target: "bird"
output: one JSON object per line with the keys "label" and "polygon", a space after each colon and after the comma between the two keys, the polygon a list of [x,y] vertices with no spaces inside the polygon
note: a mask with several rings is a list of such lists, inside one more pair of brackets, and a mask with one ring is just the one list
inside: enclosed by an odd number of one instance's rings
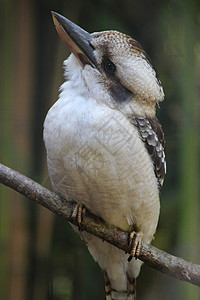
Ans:
{"label": "bird", "polygon": [[156,231],[160,210],[160,193],[166,171],[165,148],[165,139],[161,125],[156,116],[156,111],[164,97],[163,88],[149,57],[139,42],[126,34],[113,30],[89,33],[71,21],[56,12],[52,12],[53,22],[60,37],[71,52],[70,56],[64,61],[64,70],[65,82],[61,85],[59,97],[47,113],[44,123],[43,136],[47,154],[47,164],[53,190],[67,201],[76,201],[77,205],[73,213],[74,217],[80,216],[85,209],[104,220],[108,226],[114,226],[128,232],[133,246],[131,260],[130,255],[108,243],[84,231],[79,232],[86,243],[91,254],[104,273],[105,296],[106,300],[122,299],[131,300],[136,299],[136,279],[140,272],[142,262],[138,257],[142,242],[151,243]]}

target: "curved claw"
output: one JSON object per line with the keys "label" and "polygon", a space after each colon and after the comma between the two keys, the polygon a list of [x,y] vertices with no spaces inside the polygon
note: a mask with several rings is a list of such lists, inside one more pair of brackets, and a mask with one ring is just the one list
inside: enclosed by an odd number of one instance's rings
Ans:
{"label": "curved claw", "polygon": [[132,249],[131,250],[130,255],[128,259],[128,261],[132,261],[130,260],[134,257],[137,259],[140,253],[141,246],[142,242],[143,233],[142,232],[138,232],[132,231],[129,235],[129,247],[131,244]]}
{"label": "curved claw", "polygon": [[76,204],[74,209],[72,213],[72,217],[76,219],[77,219],[78,225],[78,227],[80,231],[82,230],[81,227],[83,220],[83,218],[86,212],[86,207],[84,205],[80,204]]}

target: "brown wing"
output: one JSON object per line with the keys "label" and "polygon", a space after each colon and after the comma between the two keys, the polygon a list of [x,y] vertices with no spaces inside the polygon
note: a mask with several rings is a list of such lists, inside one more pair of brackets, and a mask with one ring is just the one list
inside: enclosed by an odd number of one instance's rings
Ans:
{"label": "brown wing", "polygon": [[154,164],[155,175],[156,175],[158,182],[159,186],[162,187],[164,181],[164,177],[166,172],[166,166],[165,155],[164,151],[165,145],[164,133],[163,133],[161,125],[157,119],[158,118],[146,118],[138,117],[131,120],[132,124],[137,127],[139,133]]}

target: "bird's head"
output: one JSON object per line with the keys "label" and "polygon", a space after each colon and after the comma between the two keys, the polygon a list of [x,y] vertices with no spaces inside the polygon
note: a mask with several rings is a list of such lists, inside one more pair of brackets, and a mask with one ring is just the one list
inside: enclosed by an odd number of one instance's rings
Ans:
{"label": "bird's head", "polygon": [[[155,116],[156,104],[163,100],[164,96],[163,90],[160,82],[145,51],[139,43],[131,37],[116,31],[106,31],[90,34],[72,22],[60,15],[54,12],[52,13],[55,26],[61,38],[73,54],[71,65],[75,71],[78,61],[79,69],[85,76],[84,80],[87,85],[89,90],[106,104],[112,107],[117,108],[128,115]],[[98,85],[98,89],[94,88],[95,84]],[[74,56],[77,58],[75,63]],[[101,97],[98,96],[102,93]]]}

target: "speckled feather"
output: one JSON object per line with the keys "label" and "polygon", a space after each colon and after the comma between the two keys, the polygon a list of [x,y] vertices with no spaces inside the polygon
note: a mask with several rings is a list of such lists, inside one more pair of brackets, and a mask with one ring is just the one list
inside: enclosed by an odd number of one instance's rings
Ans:
{"label": "speckled feather", "polygon": [[165,143],[164,134],[161,125],[155,116],[155,118],[144,118],[140,117],[138,118],[132,118],[131,123],[137,127],[141,137],[145,144],[147,150],[154,164],[154,166],[155,174],[158,180],[159,187],[162,187],[164,181],[164,177],[166,173],[166,165],[164,147],[165,149]]}
{"label": "speckled feather", "polygon": [[116,43],[122,47],[123,48],[119,49],[123,51],[125,49],[129,50],[131,52],[137,52],[146,56],[146,53],[141,44],[137,41],[131,37],[125,34],[114,30],[109,30],[111,31],[107,31],[95,33],[91,34],[96,38],[100,37],[100,36],[104,38],[100,40],[104,42],[104,44],[105,46],[108,42],[109,44],[109,48],[111,45],[111,41],[113,40],[114,47],[116,48]]}

